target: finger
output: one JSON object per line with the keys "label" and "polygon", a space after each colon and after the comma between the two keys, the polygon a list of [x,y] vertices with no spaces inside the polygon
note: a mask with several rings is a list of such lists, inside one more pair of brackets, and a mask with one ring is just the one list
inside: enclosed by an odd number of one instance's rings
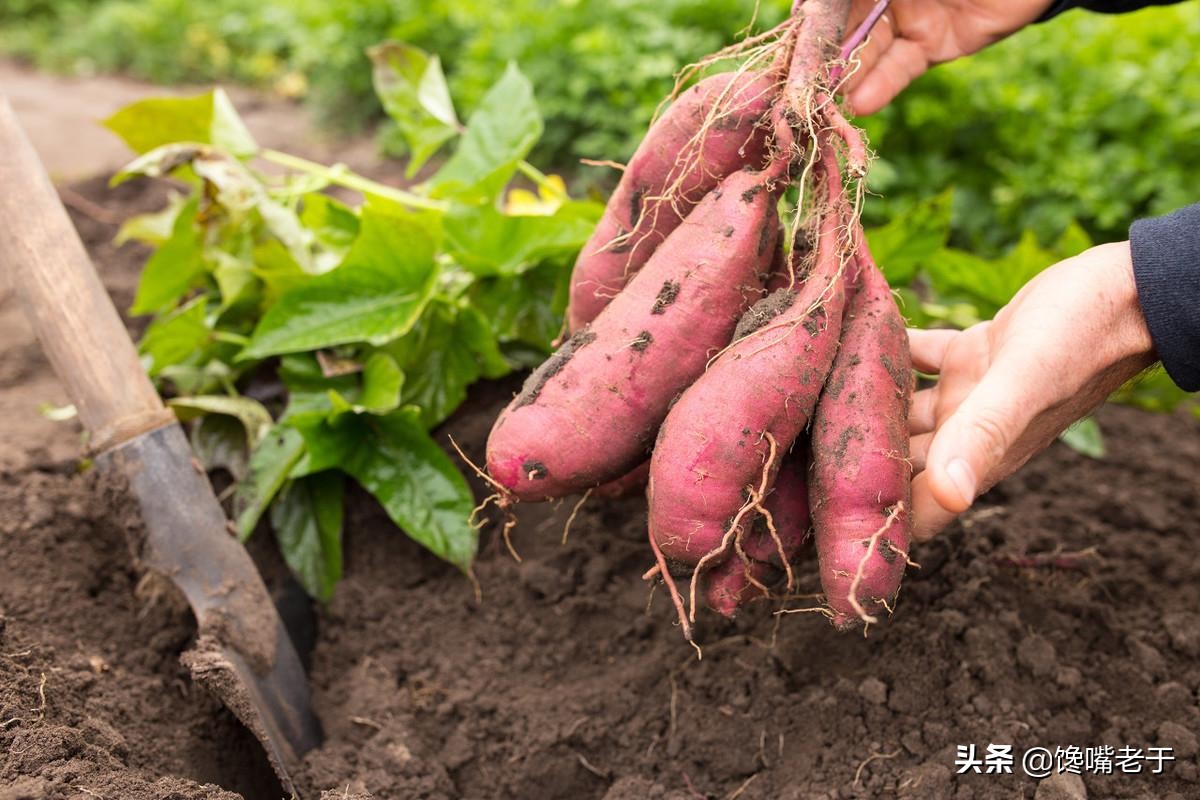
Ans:
{"label": "finger", "polygon": [[949,329],[919,329],[909,328],[908,333],[909,343],[912,356],[913,367],[919,371],[930,374],[939,374],[948,347],[962,332]]}
{"label": "finger", "polygon": [[[892,45],[895,40],[895,31],[889,14],[885,13],[878,21],[865,41],[851,56],[849,68],[850,73],[842,86],[843,93],[848,94],[862,82],[878,64],[882,56]],[[867,4],[867,7],[854,23],[846,28],[847,36],[851,35],[866,14],[872,4]]]}
{"label": "finger", "polygon": [[1011,448],[1045,404],[1039,402],[1037,395],[1038,382],[1032,379],[1020,359],[997,359],[960,404],[939,426],[926,458],[926,471],[930,494],[941,507],[951,512],[960,513],[970,507],[986,479],[1001,463]]}
{"label": "finger", "polygon": [[938,403],[938,391],[937,386],[916,392],[913,396],[908,421],[909,434],[915,436],[933,431],[936,425],[936,410]]}
{"label": "finger", "polygon": [[934,435],[930,433],[910,437],[909,454],[909,459],[913,467],[913,471],[914,475],[922,472],[926,469],[928,451]]}
{"label": "finger", "polygon": [[914,478],[912,486],[912,538],[918,542],[924,542],[931,539],[953,521],[957,515],[941,506],[933,497],[929,489],[929,477],[927,473],[922,473]]}
{"label": "finger", "polygon": [[889,48],[881,54],[877,63],[863,78],[860,84],[846,96],[852,113],[858,115],[867,115],[877,112],[885,106],[916,78],[927,70],[929,63],[922,48],[914,42],[903,38],[895,40]]}

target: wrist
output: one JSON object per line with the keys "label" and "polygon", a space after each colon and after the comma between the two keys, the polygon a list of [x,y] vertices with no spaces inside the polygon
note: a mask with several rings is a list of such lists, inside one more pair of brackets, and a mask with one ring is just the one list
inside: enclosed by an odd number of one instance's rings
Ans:
{"label": "wrist", "polygon": [[1156,359],[1152,337],[1142,308],[1135,276],[1130,242],[1124,241],[1096,246],[1089,251],[1088,255],[1093,255],[1099,263],[1105,265],[1104,280],[1106,300],[1109,304],[1112,342],[1117,348],[1115,355],[1118,360],[1143,358],[1148,366]]}

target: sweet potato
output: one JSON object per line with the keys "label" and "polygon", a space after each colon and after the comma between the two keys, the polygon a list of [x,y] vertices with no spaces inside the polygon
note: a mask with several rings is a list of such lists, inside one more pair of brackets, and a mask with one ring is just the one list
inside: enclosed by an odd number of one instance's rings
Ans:
{"label": "sweet potato", "polygon": [[652,126],[629,163],[608,202],[602,219],[579,255],[572,276],[567,321],[570,334],[592,321],[699,201],[725,177],[747,166],[758,169],[765,165],[767,136],[762,120],[774,96],[772,80],[760,72],[721,73],[705,79],[681,95]]}
{"label": "sweet potato", "polygon": [[722,562],[703,576],[706,601],[710,608],[727,617],[733,616],[741,605],[757,597],[765,595],[763,589],[777,583],[785,573],[791,578],[790,565],[805,543],[809,528],[808,491],[806,478],[807,464],[800,450],[786,455],[780,468],[773,489],[762,505],[770,515],[770,527],[766,515],[759,515],[738,548]]}
{"label": "sweet potato", "polygon": [[741,544],[743,551],[752,559],[770,564],[780,570],[795,559],[806,541],[811,527],[809,507],[807,445],[798,442],[794,451],[784,456],[772,488],[762,505],[769,514],[778,539],[771,532],[765,515],[758,516]]}
{"label": "sweet potato", "polygon": [[728,342],[738,319],[761,290],[760,276],[772,259],[778,225],[776,202],[783,183],[771,172],[740,171],[729,176],[703,200],[595,322],[573,335],[552,357],[530,376],[520,393],[499,418],[488,440],[487,459],[490,476],[519,500],[547,499],[578,492],[620,477],[643,461],[672,399],[702,373],[709,358]]}
{"label": "sweet potato", "polygon": [[[649,523],[651,536],[664,558],[694,565],[714,551],[728,551],[727,533],[735,537],[753,517],[752,508],[773,482],[780,461],[806,426],[836,351],[845,298],[840,245],[841,214],[828,212],[821,221],[815,264],[798,293],[783,288],[758,303],[738,325],[739,337],[680,398],[667,416],[660,431],[651,462]],[[838,182],[836,196],[840,198],[840,182],[831,156],[826,161],[827,176]]]}
{"label": "sweet potato", "polygon": [[776,578],[776,570],[765,563],[751,560],[744,561],[734,553],[703,575],[705,601],[709,607],[723,616],[733,618],[741,607],[752,600],[769,596],[768,584]]}
{"label": "sweet potato", "polygon": [[593,497],[604,499],[613,499],[630,496],[636,493],[644,491],[649,475],[649,461],[647,460],[629,472],[617,478],[600,485],[592,493]]}
{"label": "sweet potato", "polygon": [[848,305],[841,348],[816,409],[812,429],[813,451],[810,476],[810,493],[821,579],[835,626],[843,629],[871,620],[880,607],[891,607],[908,560],[911,464],[908,460],[908,420],[912,375],[905,326],[884,277],[860,249],[860,285]]}

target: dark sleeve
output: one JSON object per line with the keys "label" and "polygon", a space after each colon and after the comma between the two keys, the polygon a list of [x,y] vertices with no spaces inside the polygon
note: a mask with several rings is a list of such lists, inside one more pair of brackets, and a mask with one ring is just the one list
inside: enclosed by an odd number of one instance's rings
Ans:
{"label": "dark sleeve", "polygon": [[1048,10],[1038,21],[1045,21],[1071,8],[1080,8],[1103,13],[1120,13],[1133,11],[1150,6],[1169,5],[1181,2],[1181,0],[1054,0]]}
{"label": "dark sleeve", "polygon": [[1158,355],[1168,374],[1179,387],[1190,392],[1200,390],[1200,202],[1163,217],[1139,220],[1131,226],[1130,236],[1133,266],[1139,301]]}

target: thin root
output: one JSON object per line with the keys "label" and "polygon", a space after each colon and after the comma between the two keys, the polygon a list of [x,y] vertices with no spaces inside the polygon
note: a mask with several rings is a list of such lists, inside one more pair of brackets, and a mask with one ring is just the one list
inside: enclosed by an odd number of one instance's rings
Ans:
{"label": "thin root", "polygon": [[678,615],[684,636],[688,643],[692,642],[692,632],[681,595],[673,578],[669,573],[664,555],[658,545],[652,530],[651,529],[649,537],[650,544],[657,562],[660,577],[667,588]]}
{"label": "thin root", "polygon": [[891,753],[873,753],[858,765],[852,785],[855,786],[859,785],[863,770],[873,761],[891,759],[897,757],[902,750],[898,749]]}
{"label": "thin root", "polygon": [[626,169],[626,165],[616,161],[610,160],[600,160],[581,158],[579,163],[589,166],[608,167],[622,172]]}
{"label": "thin root", "polygon": [[869,539],[865,553],[858,565],[850,586],[847,598],[858,617],[867,624],[876,624],[878,619],[867,612],[859,602],[857,596],[858,589],[863,579],[866,565],[874,553],[883,534],[887,532],[905,510],[904,502],[898,502],[892,509],[884,523]]}
{"label": "thin root", "polygon": [[771,536],[776,546],[786,573],[786,588],[789,593],[794,589],[795,583],[795,579],[794,572],[778,531],[773,522],[773,515],[765,507],[760,504],[757,508],[763,516]]}
{"label": "thin root", "polygon": [[700,576],[709,563],[727,554],[730,545],[738,535],[742,519],[749,512],[759,506],[768,488],[776,458],[778,448],[776,438],[768,431],[764,431],[763,436],[769,443],[769,452],[764,464],[760,484],[757,490],[752,487],[748,487],[750,495],[749,499],[736,513],[719,546],[700,559],[693,572],[690,588],[690,618],[694,623],[697,606],[696,595]]}
{"label": "thin root", "polygon": [[517,519],[510,511],[502,529],[502,537],[509,552],[516,562],[521,563],[523,560],[513,545],[511,537],[511,533],[517,524]]}
{"label": "thin root", "polygon": [[[523,562],[511,539],[511,532],[519,522],[511,510],[517,501],[509,490],[490,476],[470,459],[463,451],[451,435],[449,441],[460,458],[483,480],[495,489],[496,493],[487,497],[473,510],[469,520],[473,527],[479,528],[484,523],[477,523],[476,518],[491,502],[506,515],[502,531],[502,537],[509,552],[517,563]],[[481,596],[476,584],[477,597]]]}
{"label": "thin root", "polygon": [[582,496],[579,501],[575,505],[564,526],[561,543],[564,547],[567,544],[570,528],[580,510],[592,494],[593,489],[588,489]]}

